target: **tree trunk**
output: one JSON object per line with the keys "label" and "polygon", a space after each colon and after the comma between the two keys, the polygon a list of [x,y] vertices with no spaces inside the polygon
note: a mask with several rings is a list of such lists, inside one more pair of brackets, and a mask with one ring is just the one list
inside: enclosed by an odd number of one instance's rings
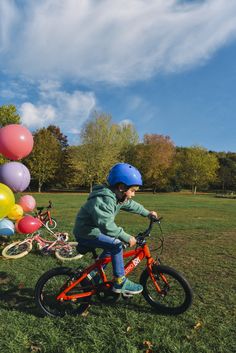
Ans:
{"label": "tree trunk", "polygon": [[38,192],[41,193],[41,190],[43,183],[39,181],[38,186]]}

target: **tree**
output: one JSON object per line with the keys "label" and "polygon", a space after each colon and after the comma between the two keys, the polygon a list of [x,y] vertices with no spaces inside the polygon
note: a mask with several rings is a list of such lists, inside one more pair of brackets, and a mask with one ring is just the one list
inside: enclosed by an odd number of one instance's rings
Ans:
{"label": "tree", "polygon": [[60,146],[58,141],[50,131],[44,128],[37,130],[34,134],[34,146],[32,151],[30,155],[25,159],[25,163],[29,168],[32,177],[38,184],[38,192],[41,192],[42,186],[47,182],[54,178],[58,170],[58,164],[60,160]]}
{"label": "tree", "polygon": [[222,152],[217,154],[217,155],[219,162],[218,179],[221,185],[221,187],[224,192],[231,189],[235,190],[236,188],[236,154],[234,153],[222,153]]}
{"label": "tree", "polygon": [[47,131],[48,129],[58,141],[60,145],[62,150],[68,147],[69,146],[67,136],[63,134],[60,130],[60,128],[54,125],[50,125],[47,127]]}
{"label": "tree", "polygon": [[86,185],[85,181],[86,177],[85,173],[86,167],[85,162],[82,161],[83,158],[82,153],[82,146],[68,146],[65,151],[64,154],[64,158],[62,167],[63,173],[63,177],[62,182],[64,186],[68,188],[71,187],[77,187],[82,185]]}
{"label": "tree", "polygon": [[179,173],[181,176],[182,182],[187,185],[191,186],[193,194],[196,194],[197,188],[200,187],[208,186],[209,183],[214,181],[217,177],[217,171],[219,167],[218,159],[214,154],[210,153],[204,148],[200,146],[193,146],[189,148],[183,149],[180,159],[181,163]]}
{"label": "tree", "polygon": [[49,181],[49,184],[54,184],[61,186],[65,186],[68,184],[68,180],[70,172],[70,166],[71,162],[70,159],[70,155],[68,149],[69,144],[68,143],[67,136],[66,136],[61,132],[60,128],[54,125],[48,125],[47,130],[55,137],[59,144],[60,150],[60,154],[59,154],[57,170],[55,174],[55,177]]}
{"label": "tree", "polygon": [[117,143],[120,147],[118,148],[120,149],[119,158],[120,161],[125,161],[127,155],[129,151],[130,147],[137,145],[139,142],[139,137],[137,132],[135,128],[132,124],[120,124],[122,125],[117,125]]}
{"label": "tree", "polygon": [[169,172],[173,162],[175,154],[175,147],[173,143],[169,137],[161,135],[155,134],[144,134],[144,142],[134,147],[129,153],[129,162],[139,168],[143,176],[146,185],[152,186],[154,193],[158,187],[160,189],[165,188],[168,183],[170,177]]}
{"label": "tree", "polygon": [[[122,126],[112,123],[110,115],[95,113],[91,120],[84,126],[81,132],[81,143],[80,156],[84,169],[84,182],[92,188],[93,183],[100,183],[105,181],[109,170],[113,164],[125,158],[125,154],[128,144],[134,143],[136,134],[132,125]],[[123,156],[121,155],[123,150]]]}
{"label": "tree", "polygon": [[13,105],[3,105],[1,106],[0,107],[0,128],[7,125],[12,124],[20,124],[20,116],[17,112],[17,110],[15,106]]}

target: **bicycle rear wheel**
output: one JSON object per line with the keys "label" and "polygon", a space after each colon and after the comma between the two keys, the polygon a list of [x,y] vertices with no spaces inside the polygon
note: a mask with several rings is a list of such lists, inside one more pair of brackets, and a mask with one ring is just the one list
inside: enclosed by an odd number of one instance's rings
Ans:
{"label": "bicycle rear wheel", "polygon": [[77,248],[78,243],[76,242],[69,242],[67,243],[61,247],[55,250],[55,255],[59,260],[64,261],[68,261],[77,260],[83,257],[83,255],[78,253]]}
{"label": "bicycle rear wheel", "polygon": [[[67,314],[74,315],[79,315],[83,313],[89,306],[91,300],[91,296],[79,299],[74,302],[70,301],[60,301],[56,299],[59,293],[69,284],[75,279],[75,273],[72,268],[62,267],[58,267],[50,270],[42,275],[39,279],[36,285],[35,290],[35,297],[36,303],[42,314],[57,317],[57,316],[62,317]],[[89,280],[85,279],[68,293],[68,294],[85,292],[84,286],[91,286],[91,282]]]}
{"label": "bicycle rear wheel", "polygon": [[159,312],[164,314],[175,315],[181,314],[185,311],[191,306],[192,300],[193,295],[192,290],[189,284],[185,278],[175,270],[167,266],[161,265],[153,265],[152,270],[155,280],[157,284],[161,289],[161,293],[158,292],[146,268],[140,276],[140,282],[144,288],[142,293],[147,302],[152,306]]}
{"label": "bicycle rear wheel", "polygon": [[21,258],[27,255],[32,249],[32,243],[30,242],[26,242],[16,241],[18,242],[14,242],[5,247],[2,251],[2,256],[8,259],[16,259]]}

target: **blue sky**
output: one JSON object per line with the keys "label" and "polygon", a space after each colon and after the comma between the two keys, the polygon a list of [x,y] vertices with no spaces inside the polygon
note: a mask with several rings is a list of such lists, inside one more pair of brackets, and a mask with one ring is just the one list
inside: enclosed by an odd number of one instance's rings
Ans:
{"label": "blue sky", "polygon": [[79,143],[79,133],[82,126],[95,110],[111,114],[114,122],[122,124],[128,122],[134,124],[141,140],[144,133],[156,133],[170,136],[174,143],[178,146],[200,145],[210,150],[236,152],[236,0],[210,0],[193,1],[167,0],[40,0],[0,0],[0,104],[15,104],[21,116],[23,124],[31,130],[52,124],[59,126],[71,144]]}

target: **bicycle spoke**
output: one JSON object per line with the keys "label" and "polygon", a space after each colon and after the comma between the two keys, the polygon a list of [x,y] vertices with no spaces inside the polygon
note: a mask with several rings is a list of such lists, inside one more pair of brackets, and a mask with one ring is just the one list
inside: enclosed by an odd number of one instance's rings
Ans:
{"label": "bicycle spoke", "polygon": [[[66,314],[80,314],[87,309],[88,305],[89,305],[90,297],[85,297],[80,299],[72,300],[67,300],[61,301],[57,299],[57,296],[70,284],[73,279],[73,273],[66,273],[65,268],[60,268],[52,271],[55,272],[49,271],[47,276],[39,280],[36,286],[36,299],[37,303],[42,311],[47,314],[53,316],[63,316]],[[67,294],[70,295],[82,293],[86,291],[86,288],[82,286],[88,286],[88,282],[84,280],[81,284],[79,284],[68,292]]]}

